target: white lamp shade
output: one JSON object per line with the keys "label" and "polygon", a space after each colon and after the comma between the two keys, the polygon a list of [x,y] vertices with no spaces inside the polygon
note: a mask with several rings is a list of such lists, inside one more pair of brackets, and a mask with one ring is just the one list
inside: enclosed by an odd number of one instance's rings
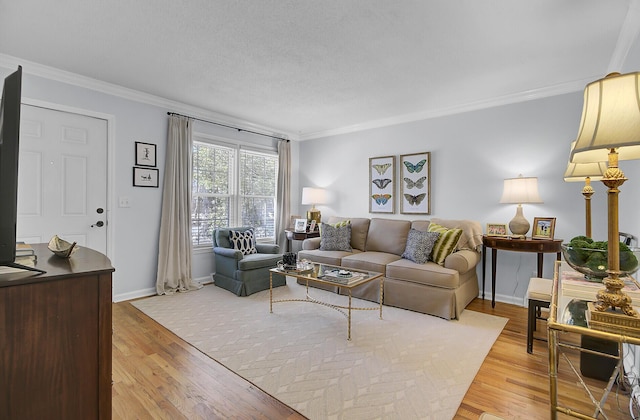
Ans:
{"label": "white lamp shade", "polygon": [[311,205],[322,204],[326,203],[326,190],[319,188],[304,187],[302,191],[302,196],[301,205]]}
{"label": "white lamp shade", "polygon": [[521,177],[515,178],[505,179],[504,182],[503,194],[500,203],[511,204],[534,203],[543,203],[539,195],[538,190],[537,178],[533,177]]}
{"label": "white lamp shade", "polygon": [[570,158],[570,163],[586,163],[607,161],[610,149],[615,148],[618,153],[618,160],[640,159],[640,72],[622,74],[614,73],[587,85],[585,89],[583,110],[578,137]]}
{"label": "white lamp shade", "polygon": [[[604,160],[603,162],[579,163],[575,163],[569,162],[564,175],[564,181],[569,182],[584,182],[587,177],[594,181],[601,180],[603,177],[604,173],[607,169],[607,164]],[[571,151],[575,148],[576,141],[571,142]]]}

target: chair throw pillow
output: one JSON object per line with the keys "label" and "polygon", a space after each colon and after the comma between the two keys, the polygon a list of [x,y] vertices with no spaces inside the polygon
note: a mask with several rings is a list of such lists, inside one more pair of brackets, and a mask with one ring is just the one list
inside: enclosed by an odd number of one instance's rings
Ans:
{"label": "chair throw pillow", "polygon": [[423,264],[427,262],[440,233],[436,232],[430,232],[420,231],[412,228],[409,232],[405,250],[402,255],[402,258],[412,261],[419,264]]}
{"label": "chair throw pillow", "polygon": [[429,232],[438,232],[440,235],[438,239],[434,245],[431,257],[431,260],[436,263],[443,266],[446,257],[455,251],[458,242],[463,232],[462,229],[449,229],[443,226],[434,223],[430,223],[428,229]]}
{"label": "chair throw pillow", "polygon": [[243,255],[253,254],[257,253],[256,244],[254,233],[254,229],[249,229],[245,231],[237,231],[231,230],[229,233],[229,239],[235,250],[241,251]]}
{"label": "chair throw pillow", "polygon": [[350,244],[351,236],[351,224],[349,223],[337,227],[323,222],[321,224],[321,237],[320,250],[327,251],[353,251]]}

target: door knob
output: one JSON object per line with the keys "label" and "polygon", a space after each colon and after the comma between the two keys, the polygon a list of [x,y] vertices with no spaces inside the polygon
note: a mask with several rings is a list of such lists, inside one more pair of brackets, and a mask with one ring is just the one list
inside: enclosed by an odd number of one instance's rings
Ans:
{"label": "door knob", "polygon": [[100,221],[96,222],[97,223],[91,225],[91,227],[100,227],[104,226],[104,222],[103,221]]}

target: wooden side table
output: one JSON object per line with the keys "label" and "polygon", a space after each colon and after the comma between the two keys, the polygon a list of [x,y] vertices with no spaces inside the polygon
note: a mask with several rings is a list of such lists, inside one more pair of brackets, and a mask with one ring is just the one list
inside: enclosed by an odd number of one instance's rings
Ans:
{"label": "wooden side table", "polygon": [[520,252],[537,253],[537,273],[538,277],[542,277],[543,273],[543,253],[557,253],[557,261],[561,260],[561,249],[562,239],[534,239],[530,238],[520,239],[505,237],[483,235],[482,272],[483,270],[482,289],[482,298],[484,299],[485,282],[486,272],[486,247],[492,248],[492,307],[495,307],[496,271],[497,251],[500,250]]}
{"label": "wooden side table", "polygon": [[292,229],[285,229],[287,240],[286,252],[290,252],[291,248],[291,241],[293,240],[302,241],[309,238],[319,237],[320,235],[318,230],[311,232],[297,232]]}

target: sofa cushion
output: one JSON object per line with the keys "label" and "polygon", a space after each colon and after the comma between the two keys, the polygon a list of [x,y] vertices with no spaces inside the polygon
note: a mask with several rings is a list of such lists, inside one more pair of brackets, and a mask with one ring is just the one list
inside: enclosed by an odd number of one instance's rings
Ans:
{"label": "sofa cushion", "polygon": [[437,232],[425,232],[410,228],[405,249],[401,257],[420,264],[423,264],[427,262],[431,254],[434,245],[440,234]]}
{"label": "sofa cushion", "polygon": [[462,234],[462,229],[448,229],[440,225],[431,222],[427,231],[434,232],[438,232],[440,235],[433,248],[431,259],[434,262],[440,265],[444,265],[444,262],[447,256],[454,252],[457,244]]}
{"label": "sofa cushion", "polygon": [[366,246],[366,251],[371,251],[384,252],[401,256],[405,249],[407,239],[411,224],[411,221],[389,219],[373,218],[370,223]]}
{"label": "sofa cushion", "polygon": [[443,267],[433,262],[428,262],[424,264],[417,264],[411,261],[405,259],[402,259],[389,263],[386,268],[386,277],[390,278],[403,280],[414,283],[450,289],[456,289],[460,284],[460,278],[459,273],[455,270]]}
{"label": "sofa cushion", "polygon": [[364,252],[365,248],[370,224],[370,219],[366,218],[345,218],[332,216],[328,219],[327,223],[334,224],[347,220],[351,220],[351,246],[353,249],[357,249]]}
{"label": "sofa cushion", "polygon": [[243,255],[248,255],[257,253],[256,244],[253,228],[243,231],[229,230],[229,239],[234,249],[241,251]]}
{"label": "sofa cushion", "polygon": [[340,265],[344,267],[377,272],[385,274],[387,265],[388,264],[400,259],[400,256],[393,254],[383,252],[369,251],[359,253],[343,257]]}
{"label": "sofa cushion", "polygon": [[320,229],[321,235],[320,251],[351,251],[352,249],[350,244],[351,238],[351,227],[350,222],[337,227],[323,222]]}
{"label": "sofa cushion", "polygon": [[314,249],[310,250],[302,250],[298,252],[298,260],[307,259],[317,263],[333,265],[340,266],[343,258],[358,253],[363,252],[355,249],[350,252],[342,251],[322,251],[318,249]]}

